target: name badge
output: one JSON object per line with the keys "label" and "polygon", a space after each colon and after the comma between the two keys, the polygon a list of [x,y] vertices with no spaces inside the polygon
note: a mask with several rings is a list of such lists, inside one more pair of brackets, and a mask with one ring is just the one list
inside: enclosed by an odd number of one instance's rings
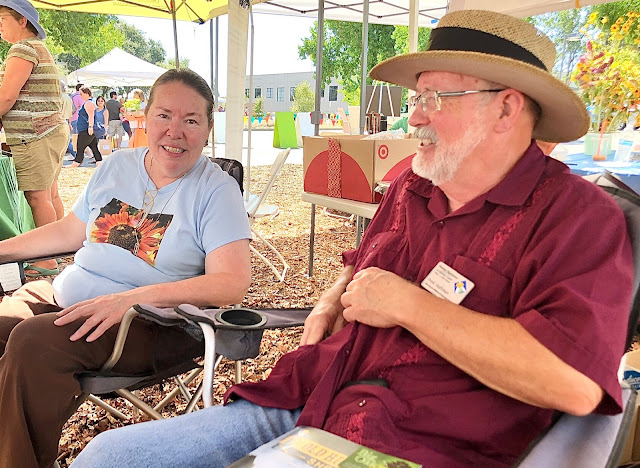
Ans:
{"label": "name badge", "polygon": [[436,296],[450,301],[455,304],[460,304],[474,287],[474,283],[443,262],[439,262],[421,283],[421,286]]}

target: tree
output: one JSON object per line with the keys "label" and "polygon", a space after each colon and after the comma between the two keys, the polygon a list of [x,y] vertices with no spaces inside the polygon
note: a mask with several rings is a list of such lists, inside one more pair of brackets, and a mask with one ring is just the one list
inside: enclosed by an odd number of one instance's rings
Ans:
{"label": "tree", "polygon": [[290,107],[290,111],[295,113],[302,112],[312,112],[315,108],[315,93],[305,79],[294,88],[294,101]]}
{"label": "tree", "polygon": [[252,115],[256,117],[262,117],[264,116],[263,97],[261,96],[257,98],[253,105],[253,111]]}
{"label": "tree", "polygon": [[[323,23],[325,24],[323,55],[322,83],[323,87],[329,84],[331,78],[336,77],[342,85],[342,91],[347,102],[356,105],[359,101],[360,78],[361,72],[362,24],[342,21],[328,20]],[[377,63],[394,55],[395,49],[395,41],[392,36],[395,27],[390,25],[369,24],[367,69],[371,69]],[[302,43],[299,47],[299,54],[302,59],[311,58],[316,64],[317,40],[317,21],[310,31],[311,37],[304,38]],[[366,79],[369,84],[372,80]]]}
{"label": "tree", "polygon": [[118,21],[115,26],[124,36],[124,41],[122,45],[122,49],[148,62],[156,64],[160,64],[165,61],[166,53],[159,42],[151,39],[147,39],[144,33],[128,23]]}
{"label": "tree", "polygon": [[[342,21],[326,20],[325,25],[323,52],[322,86],[326,86],[334,76],[341,83],[343,96],[349,104],[358,105],[360,98],[361,64],[362,42],[362,24]],[[408,51],[408,27],[387,25],[370,24],[368,28],[368,46],[367,69],[369,70],[378,63],[397,54]],[[311,58],[316,64],[317,46],[317,22],[310,30],[311,36],[304,39],[298,50],[300,58]],[[429,36],[429,29],[419,28],[419,50],[424,50]],[[367,77],[367,84],[371,84],[371,80]]]}
{"label": "tree", "polygon": [[[164,68],[171,69],[175,68],[175,57],[173,57],[163,62],[158,62],[155,64]],[[181,57],[180,60],[180,68],[189,68],[189,64],[190,62],[188,58]]]}

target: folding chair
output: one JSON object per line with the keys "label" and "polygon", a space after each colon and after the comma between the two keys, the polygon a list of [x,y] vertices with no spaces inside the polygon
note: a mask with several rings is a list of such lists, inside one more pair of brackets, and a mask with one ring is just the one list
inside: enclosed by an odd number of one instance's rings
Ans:
{"label": "folding chair", "polygon": [[245,203],[245,207],[248,215],[252,233],[258,238],[273,252],[283,265],[282,271],[275,267],[273,263],[256,249],[252,244],[250,247],[251,251],[259,257],[266,265],[270,267],[280,282],[282,282],[289,267],[289,265],[279,251],[256,230],[253,225],[256,219],[276,215],[279,209],[277,206],[263,204],[275,180],[285,163],[291,149],[286,149],[279,153],[271,167],[270,172],[270,176],[265,187],[259,196],[251,194]]}
{"label": "folding chair", "polygon": [[[611,416],[595,414],[580,417],[564,414],[559,415],[557,421],[535,440],[521,456],[514,466],[520,468],[535,468],[549,466],[596,468],[612,468],[618,465],[633,416],[636,398],[636,391],[629,388],[623,388],[623,413]],[[638,289],[640,281],[640,196],[614,176],[608,173],[584,177],[600,186],[611,195],[624,212],[631,240],[634,259],[634,292],[629,316],[626,349],[630,346],[637,326],[640,309],[640,295]]]}
{"label": "folding chair", "polygon": [[[201,396],[205,407],[213,405],[213,383],[215,372],[223,357],[236,362],[235,383],[241,382],[241,361],[258,356],[264,329],[284,328],[302,326],[311,309],[250,309],[237,307],[229,309],[201,309],[192,305],[184,304],[174,308],[158,308],[146,305],[136,305],[126,313],[120,325],[112,354],[100,371],[83,373],[77,376],[83,393],[78,397],[80,402],[87,398],[118,417],[126,419],[124,415],[93,395],[122,396],[153,419],[163,419],[160,410],[181,392],[188,403],[183,413],[194,411]],[[179,326],[202,341],[204,361],[201,365],[195,360],[189,359],[175,366],[152,373],[141,375],[121,374],[110,372],[121,356],[130,324],[137,317],[152,321],[163,326]],[[173,376],[178,386],[153,408],[134,394],[134,390],[158,383]],[[186,386],[204,370],[203,379],[192,395]],[[189,372],[183,380],[177,375]]]}

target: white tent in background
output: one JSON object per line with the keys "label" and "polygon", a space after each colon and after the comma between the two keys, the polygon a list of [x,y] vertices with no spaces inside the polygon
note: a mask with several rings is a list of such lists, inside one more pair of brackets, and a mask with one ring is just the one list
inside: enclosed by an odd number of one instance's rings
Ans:
{"label": "white tent in background", "polygon": [[118,48],[114,48],[104,56],[94,62],[67,75],[67,82],[70,87],[78,83],[84,83],[90,86],[100,87],[127,86],[151,86],[158,77],[168,70],[167,69],[154,65],[124,51]]}

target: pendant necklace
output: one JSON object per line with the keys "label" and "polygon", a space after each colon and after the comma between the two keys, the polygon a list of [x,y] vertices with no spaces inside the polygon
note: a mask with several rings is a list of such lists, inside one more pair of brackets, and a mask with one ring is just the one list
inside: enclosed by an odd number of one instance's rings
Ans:
{"label": "pendant necklace", "polygon": [[[142,226],[149,216],[154,204],[155,199],[160,189],[156,187],[153,192],[148,190],[150,179],[149,173],[151,170],[154,156],[151,156],[149,171],[147,171],[147,181],[145,185],[145,189],[141,206],[139,219],[134,228],[135,243],[132,253],[137,257],[142,237]],[[157,217],[159,219],[168,204],[175,194],[184,179],[186,172],[180,177],[180,181],[165,203]]]}

